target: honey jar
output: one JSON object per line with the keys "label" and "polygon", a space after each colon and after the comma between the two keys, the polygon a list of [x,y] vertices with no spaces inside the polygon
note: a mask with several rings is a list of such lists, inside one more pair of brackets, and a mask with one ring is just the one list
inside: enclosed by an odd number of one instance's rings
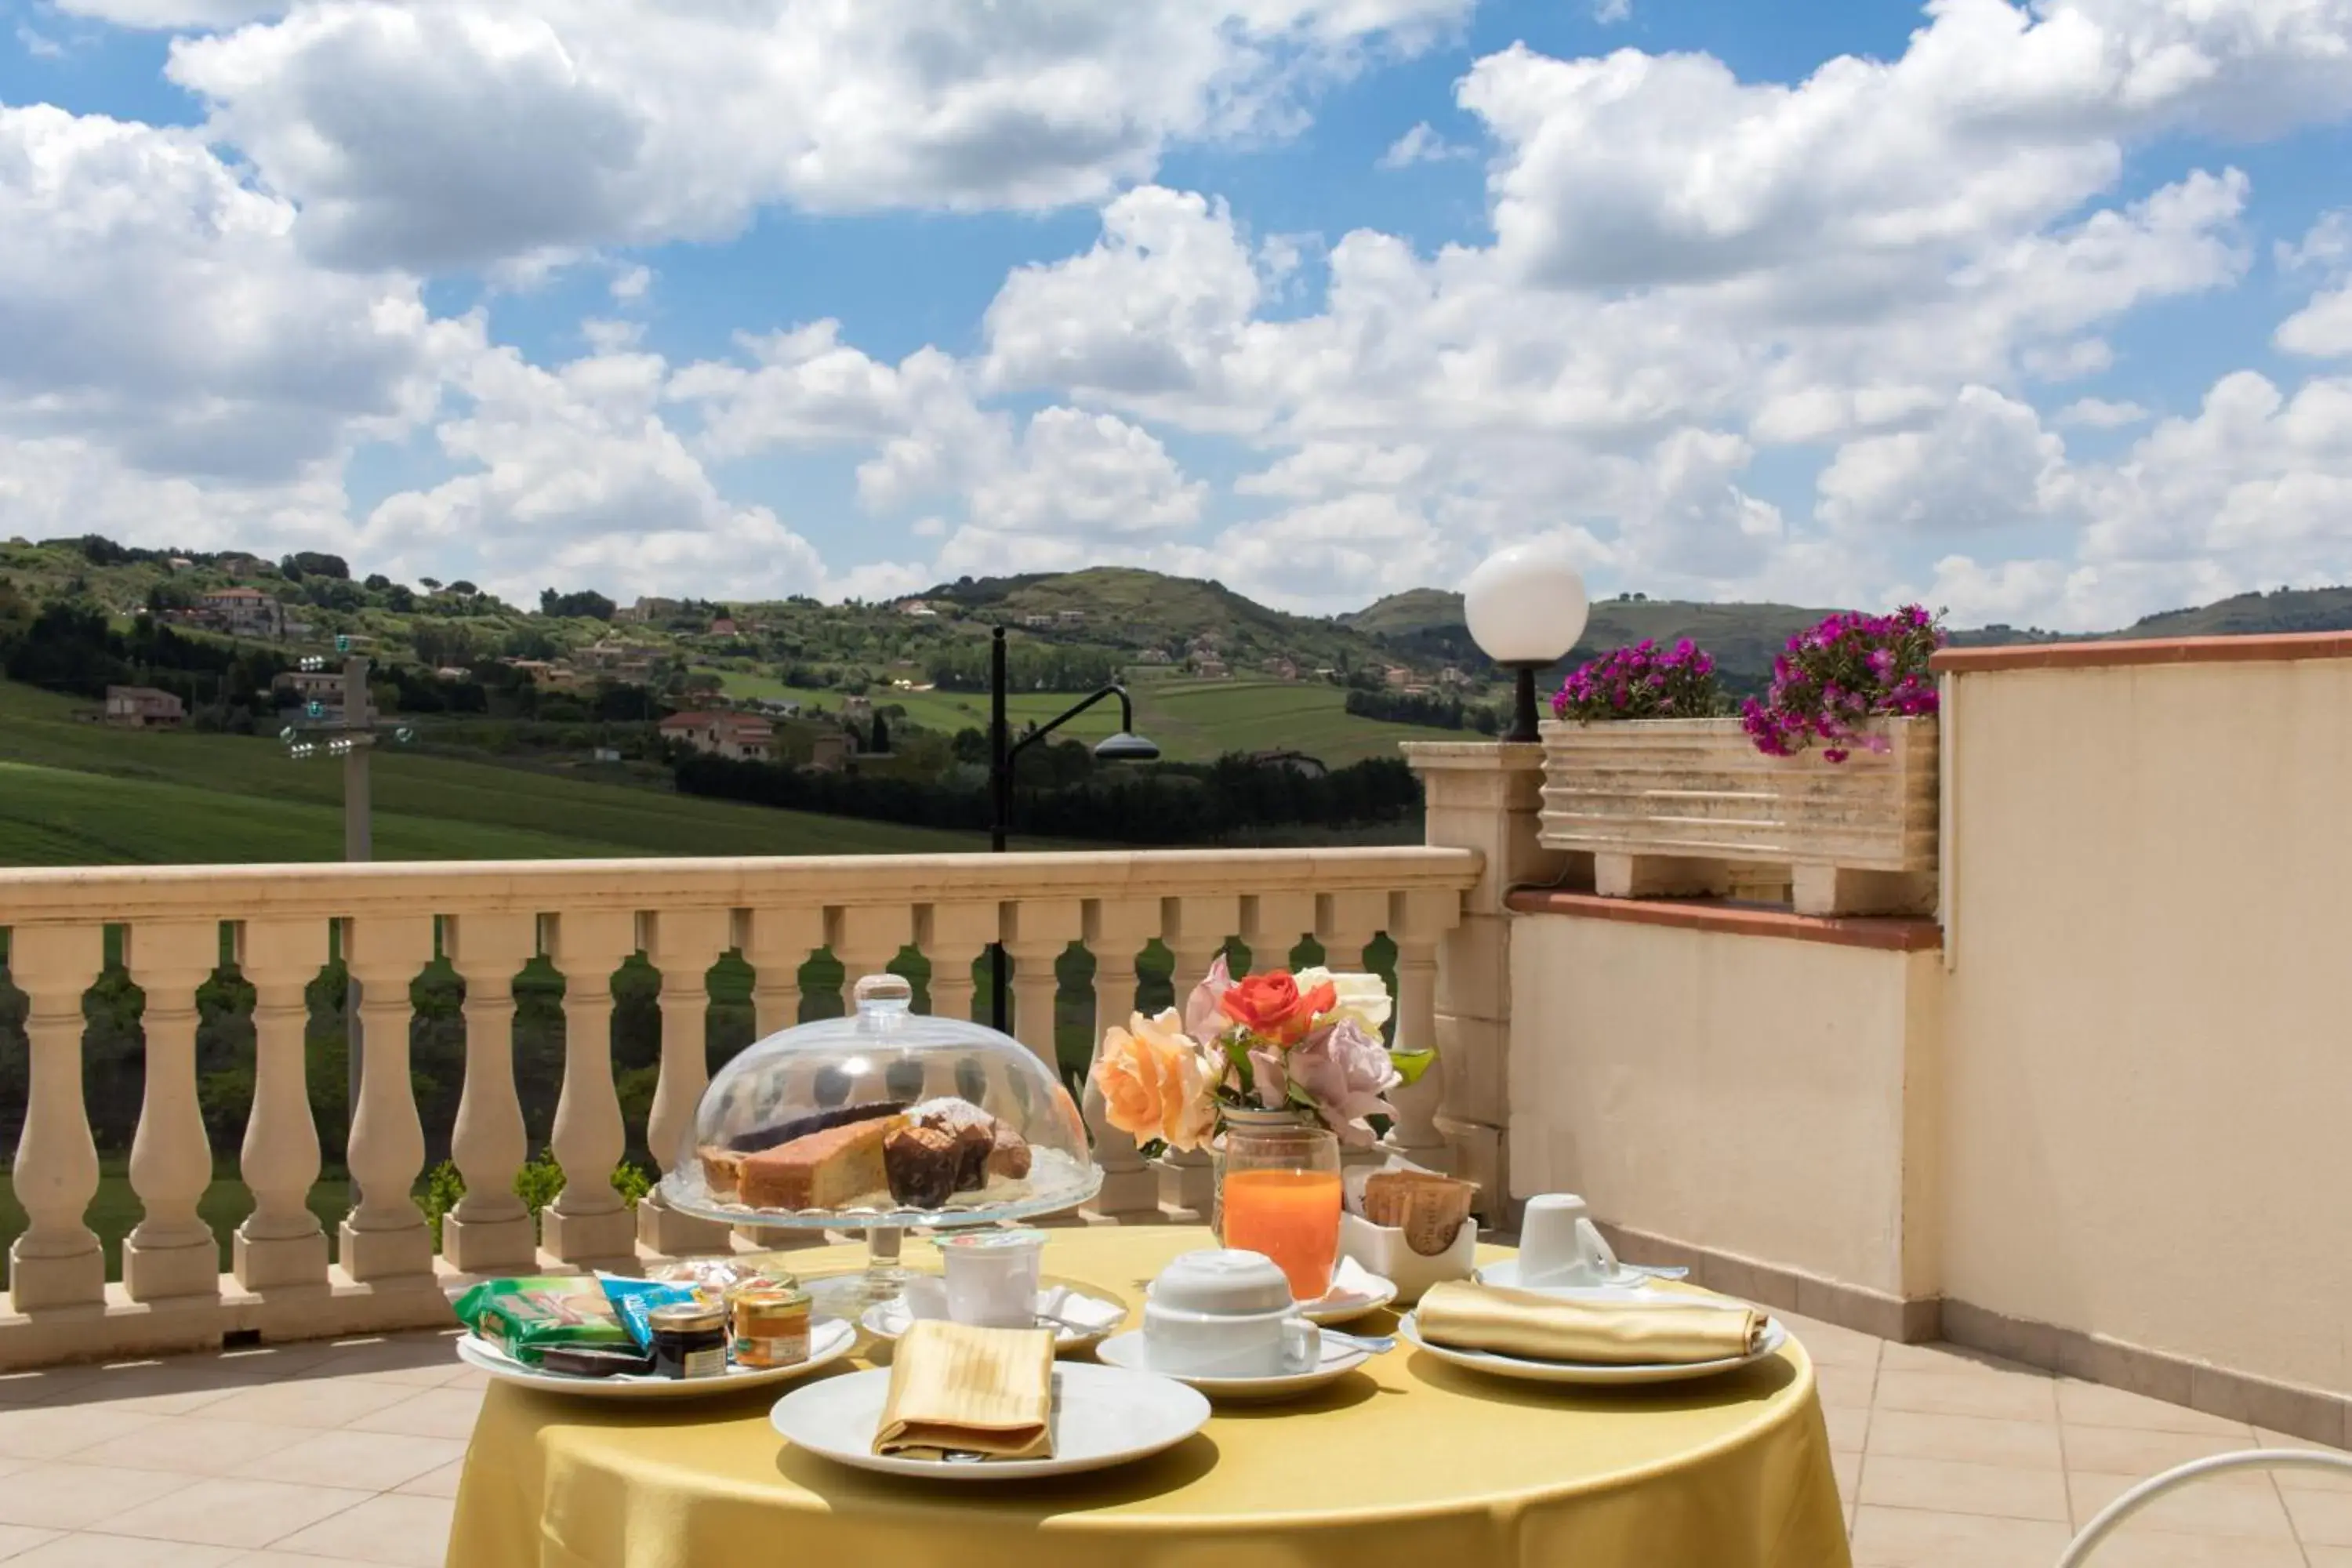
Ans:
{"label": "honey jar", "polygon": [[655,1375],[663,1377],[687,1379],[725,1376],[727,1365],[726,1315],[719,1310],[694,1302],[656,1308],[648,1314]]}
{"label": "honey jar", "polygon": [[812,1304],[808,1292],[794,1286],[746,1289],[732,1299],[733,1356],[738,1364],[749,1368],[770,1368],[792,1365],[807,1360],[811,1352]]}

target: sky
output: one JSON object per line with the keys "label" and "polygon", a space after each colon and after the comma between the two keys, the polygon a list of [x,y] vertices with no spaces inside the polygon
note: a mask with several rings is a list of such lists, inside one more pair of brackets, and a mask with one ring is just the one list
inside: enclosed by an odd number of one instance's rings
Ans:
{"label": "sky", "polygon": [[728,598],[892,598],[956,577],[1123,563],[1216,579],[1265,603],[1328,614],[1412,586],[1452,586],[1500,545],[1546,536],[1575,554],[1592,593],[1944,609],[1953,622],[2095,630],[2233,593],[2352,582],[2352,0],[0,0],[0,536],[103,535],[154,547],[329,551],[404,581],[467,579],[525,603],[544,588]]}

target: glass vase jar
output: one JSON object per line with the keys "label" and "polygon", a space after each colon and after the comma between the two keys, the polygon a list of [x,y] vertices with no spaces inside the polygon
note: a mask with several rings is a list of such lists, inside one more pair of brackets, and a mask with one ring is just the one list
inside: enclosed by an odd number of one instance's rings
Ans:
{"label": "glass vase jar", "polygon": [[1340,1146],[1333,1133],[1288,1111],[1228,1110],[1222,1138],[1213,1152],[1215,1194],[1211,1224],[1221,1246],[1262,1253],[1283,1269],[1297,1301],[1312,1301],[1328,1294],[1338,1259],[1342,1192]]}

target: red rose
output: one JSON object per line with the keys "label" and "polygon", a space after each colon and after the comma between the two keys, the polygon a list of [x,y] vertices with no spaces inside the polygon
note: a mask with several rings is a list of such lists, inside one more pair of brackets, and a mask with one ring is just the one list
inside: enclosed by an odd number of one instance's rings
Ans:
{"label": "red rose", "polygon": [[1329,982],[1318,985],[1311,992],[1301,994],[1290,972],[1279,971],[1244,977],[1221,996],[1217,1006],[1223,1015],[1250,1032],[1286,1046],[1295,1044],[1309,1031],[1315,1016],[1336,1005],[1336,989]]}

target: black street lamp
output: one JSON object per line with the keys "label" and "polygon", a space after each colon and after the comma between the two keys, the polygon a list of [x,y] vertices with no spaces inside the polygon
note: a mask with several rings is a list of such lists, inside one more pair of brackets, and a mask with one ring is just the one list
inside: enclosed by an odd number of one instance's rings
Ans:
{"label": "black street lamp", "polygon": [[[1001,625],[993,629],[992,651],[992,719],[990,735],[992,811],[992,852],[1003,852],[1007,847],[1014,762],[1022,752],[1107,698],[1117,697],[1121,711],[1120,729],[1094,746],[1094,756],[1105,761],[1150,762],[1160,756],[1159,746],[1134,731],[1131,699],[1122,683],[1108,684],[1016,742],[1011,742],[1007,721],[1006,631]],[[1002,943],[991,943],[992,1025],[999,1033],[1007,1032],[1009,1016],[1005,954]]]}

